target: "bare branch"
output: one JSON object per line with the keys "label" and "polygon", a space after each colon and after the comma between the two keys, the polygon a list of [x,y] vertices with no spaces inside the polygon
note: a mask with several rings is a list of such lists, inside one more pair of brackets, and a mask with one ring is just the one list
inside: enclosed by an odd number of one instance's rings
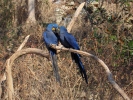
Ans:
{"label": "bare branch", "polygon": [[29,54],[34,53],[40,55],[47,58],[48,60],[49,56],[49,53],[48,53],[43,50],[42,50],[35,48],[25,48],[27,49],[23,49],[14,53],[10,58],[11,60],[10,61],[11,67],[12,65],[14,60],[20,56],[26,54],[28,54],[31,53]]}
{"label": "bare branch", "polygon": [[13,85],[12,72],[11,70],[14,60],[20,56],[28,53],[33,53],[38,54],[44,57],[49,58],[49,54],[45,52],[42,50],[34,48],[28,48],[26,49],[20,50],[14,53],[6,62],[6,68],[7,82],[8,94],[8,98],[11,98],[8,100],[12,100],[13,99],[14,91]]}
{"label": "bare branch", "polygon": [[24,47],[28,40],[30,36],[29,34],[28,36],[26,36],[24,41],[23,42],[19,47],[17,50],[18,51],[22,49]]}
{"label": "bare branch", "polygon": [[89,53],[82,51],[69,48],[66,48],[54,45],[51,45],[51,47],[57,50],[69,51],[72,52],[80,54],[85,56],[89,56],[93,58],[100,63],[105,70],[108,77],[109,82],[113,85],[113,86],[122,96],[125,100],[130,100],[130,99],[127,95],[119,86],[114,80],[112,76],[112,74],[108,67],[102,60],[95,56]]}
{"label": "bare branch", "polygon": [[80,4],[75,13],[71,21],[67,27],[68,32],[70,32],[72,27],[78,16],[85,4],[85,2],[84,2]]}
{"label": "bare branch", "polygon": [[12,74],[10,64],[10,59],[11,58],[7,59],[6,64],[6,70],[7,84],[7,91],[9,100],[12,100],[13,99],[12,95],[14,95],[14,91],[13,84]]}
{"label": "bare branch", "polygon": [[[7,59],[6,64],[6,71],[7,83],[8,91],[7,89],[8,95],[9,100],[12,100],[13,99],[12,95],[14,95],[14,92],[13,83],[11,70],[10,61],[12,59],[9,59],[11,58]],[[17,50],[18,51],[22,49],[24,47],[28,40],[30,35],[28,35],[22,43]]]}

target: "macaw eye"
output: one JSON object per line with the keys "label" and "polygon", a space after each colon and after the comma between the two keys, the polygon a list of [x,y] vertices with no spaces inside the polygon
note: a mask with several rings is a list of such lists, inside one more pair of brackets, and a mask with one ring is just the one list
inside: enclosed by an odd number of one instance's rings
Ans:
{"label": "macaw eye", "polygon": [[55,31],[57,29],[53,28],[52,27],[52,31]]}

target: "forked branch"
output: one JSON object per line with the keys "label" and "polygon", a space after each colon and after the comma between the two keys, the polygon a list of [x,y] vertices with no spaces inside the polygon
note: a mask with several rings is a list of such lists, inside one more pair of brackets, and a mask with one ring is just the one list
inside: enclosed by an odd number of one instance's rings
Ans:
{"label": "forked branch", "polygon": [[9,100],[15,99],[13,98],[14,92],[13,83],[11,70],[14,60],[20,56],[25,54],[32,53],[38,54],[44,57],[49,58],[49,54],[45,52],[43,51],[45,50],[36,49],[38,48],[26,48],[28,49],[23,49],[16,52],[7,60],[6,65],[6,71],[7,81],[8,95]]}
{"label": "forked branch", "polygon": [[[10,61],[12,59],[8,58],[10,59],[7,59],[5,64],[6,68],[6,72],[7,82],[7,87],[8,99],[11,100],[13,99],[12,95],[14,95],[13,81],[12,76],[11,70]],[[26,37],[22,43],[17,50],[18,51],[22,49],[24,47],[28,40],[30,35],[26,36]]]}

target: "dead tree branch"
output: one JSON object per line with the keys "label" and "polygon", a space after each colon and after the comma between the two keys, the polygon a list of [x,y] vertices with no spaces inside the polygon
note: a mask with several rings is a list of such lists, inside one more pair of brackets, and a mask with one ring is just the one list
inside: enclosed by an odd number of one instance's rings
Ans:
{"label": "dead tree branch", "polygon": [[25,54],[32,53],[38,54],[44,57],[49,58],[49,54],[45,52],[43,51],[45,50],[42,50],[34,48],[26,48],[28,49],[23,49],[16,52],[6,61],[8,61],[6,66],[6,70],[7,74],[6,72],[7,78],[7,82],[8,94],[8,98],[11,98],[8,100],[12,100],[13,98],[14,92],[13,83],[11,70],[14,60],[20,56]]}
{"label": "dead tree branch", "polygon": [[29,34],[28,36],[26,36],[24,41],[23,42],[19,47],[17,50],[18,51],[22,49],[24,47],[28,40],[30,36]]}
{"label": "dead tree branch", "polygon": [[[5,66],[6,64],[6,70],[7,84],[7,89],[8,87],[7,91],[8,95],[8,99],[11,100],[13,99],[12,95],[14,95],[14,92],[13,83],[11,70],[10,61],[12,59],[9,59],[11,58],[7,59]],[[22,49],[24,47],[28,40],[30,35],[28,35],[22,43],[17,50],[18,51]]]}
{"label": "dead tree branch", "polygon": [[102,60],[95,56],[89,53],[82,51],[69,48],[62,47],[54,45],[51,45],[51,46],[53,49],[67,51],[77,53],[82,55],[91,57],[100,63],[105,70],[109,81],[113,86],[121,95],[125,100],[130,100],[130,99],[127,95],[119,86],[114,80],[112,76],[112,74],[108,67]]}
{"label": "dead tree branch", "polygon": [[75,13],[72,19],[67,27],[68,32],[70,32],[72,27],[78,16],[85,4],[85,2],[84,2],[80,4]]}

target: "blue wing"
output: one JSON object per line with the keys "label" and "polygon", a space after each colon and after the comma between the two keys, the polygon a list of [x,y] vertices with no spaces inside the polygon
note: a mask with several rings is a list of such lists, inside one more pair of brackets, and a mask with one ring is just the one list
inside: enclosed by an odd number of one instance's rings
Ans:
{"label": "blue wing", "polygon": [[80,59],[80,58],[79,54],[73,53],[71,53],[71,56],[72,58],[78,66],[80,70],[81,75],[85,80],[88,85],[88,79],[87,78],[86,71]]}
{"label": "blue wing", "polygon": [[56,36],[55,36],[53,32],[45,31],[43,34],[44,40],[47,46],[49,46],[51,44],[56,44],[57,45],[58,44],[58,40]]}
{"label": "blue wing", "polygon": [[69,44],[70,46],[71,44],[71,48],[78,50],[80,49],[78,44],[74,36],[73,35],[68,33],[69,34],[65,34],[65,38],[66,40]]}

